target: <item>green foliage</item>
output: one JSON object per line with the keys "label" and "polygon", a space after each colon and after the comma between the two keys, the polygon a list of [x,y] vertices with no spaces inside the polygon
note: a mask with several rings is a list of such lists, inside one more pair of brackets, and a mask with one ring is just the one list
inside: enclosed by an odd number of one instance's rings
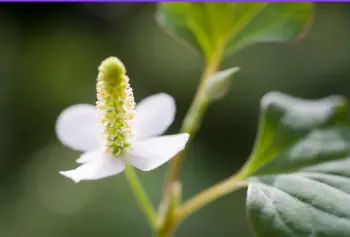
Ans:
{"label": "green foliage", "polygon": [[157,14],[158,23],[174,36],[184,41],[202,52],[207,60],[220,51],[224,51],[224,55],[228,55],[247,45],[259,42],[282,41],[290,40],[301,36],[308,25],[312,17],[312,3],[272,3],[256,2],[252,3],[230,2],[215,3],[187,2],[174,2],[170,3],[160,3]]}
{"label": "green foliage", "polygon": [[347,102],[341,97],[333,96],[315,101],[298,99],[277,92],[273,92],[266,95],[262,100],[259,133],[252,155],[243,171],[243,176],[250,176],[247,198],[247,206],[249,218],[258,237],[283,236],[308,236],[341,237],[350,235],[350,129],[349,110]]}

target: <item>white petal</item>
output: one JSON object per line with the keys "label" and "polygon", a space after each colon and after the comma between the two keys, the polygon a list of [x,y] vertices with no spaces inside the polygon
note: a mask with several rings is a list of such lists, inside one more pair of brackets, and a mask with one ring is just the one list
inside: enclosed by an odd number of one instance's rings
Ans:
{"label": "white petal", "polygon": [[93,105],[85,104],[78,104],[69,107],[64,110],[59,116],[56,123],[56,131],[58,139],[65,145],[75,150],[82,151],[89,151],[98,149],[100,147],[98,135],[97,118],[98,113]]}
{"label": "white petal", "polygon": [[132,165],[141,170],[146,171],[152,170],[160,166],[165,163],[173,157],[180,151],[183,150],[189,138],[189,134],[185,133],[182,134],[166,136],[163,136],[147,139],[143,141],[139,141],[132,144],[132,150],[129,155],[125,158],[127,162],[131,163]]}
{"label": "white petal", "polygon": [[87,152],[82,154],[76,161],[76,162],[80,164],[91,163],[99,160],[101,155],[101,153],[104,153],[100,150],[96,150],[96,151]]}
{"label": "white petal", "polygon": [[162,134],[173,122],[176,110],[175,100],[169,95],[164,93],[160,93],[147,97],[139,102],[136,108],[136,115],[133,124],[134,129],[137,138],[144,138],[156,136]]}
{"label": "white petal", "polygon": [[94,159],[84,164],[73,170],[58,172],[67,177],[72,179],[76,183],[77,183],[83,180],[95,180],[105,178],[110,176],[115,175],[123,171],[126,165],[119,159],[109,154],[104,153],[100,152],[88,152],[92,154],[85,154],[89,157]]}

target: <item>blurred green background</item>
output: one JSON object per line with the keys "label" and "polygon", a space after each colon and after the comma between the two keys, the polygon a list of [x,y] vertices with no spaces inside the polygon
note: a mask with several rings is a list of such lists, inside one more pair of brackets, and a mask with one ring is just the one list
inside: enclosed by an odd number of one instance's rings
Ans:
{"label": "blurred green background", "polygon": [[[97,237],[151,236],[147,225],[136,203],[123,175],[92,182],[83,182],[78,185],[58,174],[58,171],[76,167],[75,159],[79,154],[60,144],[55,135],[54,127],[56,118],[65,107],[78,103],[95,103],[95,81],[97,74],[97,67],[104,58],[113,55],[118,57],[125,63],[137,101],[154,93],[165,92],[175,96],[177,103],[176,121],[166,133],[176,133],[193,97],[203,65],[200,55],[177,42],[156,25],[154,20],[155,4],[137,3],[72,3],[68,4],[0,4],[0,11],[0,237]],[[184,183],[184,194],[186,198],[232,174],[242,165],[249,153],[255,138],[260,98],[269,91],[276,90],[306,98],[318,98],[334,94],[350,95],[350,4],[323,3],[316,6],[314,25],[307,37],[298,43],[288,44],[260,44],[246,48],[224,62],[222,69],[238,65],[242,69],[235,77],[232,89],[226,99],[212,105],[205,118],[202,128],[187,154],[182,176]],[[178,237],[207,236],[220,236],[252,237],[245,215],[245,191],[243,190],[226,197],[203,209],[183,222],[177,234]],[[165,166],[155,171],[139,173],[155,204],[159,201]]]}

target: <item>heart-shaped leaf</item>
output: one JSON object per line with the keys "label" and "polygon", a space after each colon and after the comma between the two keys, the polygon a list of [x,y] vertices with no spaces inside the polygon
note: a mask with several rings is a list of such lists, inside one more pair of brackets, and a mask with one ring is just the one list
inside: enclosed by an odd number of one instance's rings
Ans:
{"label": "heart-shaped leaf", "polygon": [[277,3],[257,2],[188,2],[166,2],[160,3],[157,15],[157,19],[158,23],[174,36],[179,38],[203,52],[204,56],[208,59],[219,52],[229,54],[247,45],[258,42],[281,41],[289,40],[300,37],[309,24],[312,17],[312,3],[292,2]]}
{"label": "heart-shaped leaf", "polygon": [[341,237],[350,236],[350,124],[348,104],[344,98],[334,96],[314,101],[298,99],[279,93],[274,92],[266,95],[262,100],[262,106],[259,133],[252,155],[243,171],[243,176],[250,176],[247,198],[247,209],[249,218],[256,235],[260,237],[280,236],[317,237]]}

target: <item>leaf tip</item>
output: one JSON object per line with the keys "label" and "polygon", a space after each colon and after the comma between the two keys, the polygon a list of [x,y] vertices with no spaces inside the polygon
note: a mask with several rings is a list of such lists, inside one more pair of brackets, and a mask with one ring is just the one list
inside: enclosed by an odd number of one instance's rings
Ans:
{"label": "leaf tip", "polygon": [[262,97],[260,103],[260,107],[264,110],[272,103],[278,98],[279,98],[286,95],[284,95],[284,94],[278,91],[272,91],[270,92],[269,92]]}

